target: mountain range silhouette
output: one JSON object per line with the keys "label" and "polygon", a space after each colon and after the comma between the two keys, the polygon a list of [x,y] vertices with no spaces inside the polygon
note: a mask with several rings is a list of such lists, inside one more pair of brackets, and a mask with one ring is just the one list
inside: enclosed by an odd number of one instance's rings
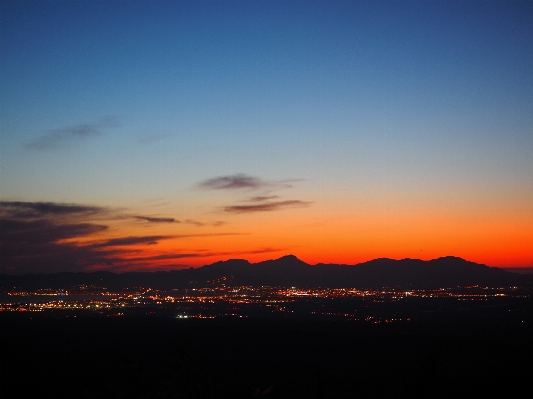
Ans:
{"label": "mountain range silhouette", "polygon": [[63,272],[50,274],[0,275],[0,287],[7,289],[18,287],[27,289],[48,288],[65,288],[84,284],[90,286],[105,287],[109,289],[121,289],[135,287],[148,287],[160,289],[167,289],[226,284],[231,285],[298,287],[326,287],[337,288],[342,287],[367,288],[390,287],[415,288],[437,288],[478,285],[490,287],[531,286],[533,282],[533,275],[521,275],[452,256],[443,257],[427,261],[416,259],[405,259],[399,260],[380,258],[355,265],[331,264],[322,264],[310,265],[291,254],[277,259],[253,263],[240,259],[229,259],[200,267],[164,272],[138,272],[116,273],[105,271],[82,273]]}

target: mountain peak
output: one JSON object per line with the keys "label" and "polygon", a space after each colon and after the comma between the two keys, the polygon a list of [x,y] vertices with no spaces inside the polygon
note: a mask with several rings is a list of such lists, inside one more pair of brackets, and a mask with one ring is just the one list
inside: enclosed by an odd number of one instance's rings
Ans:
{"label": "mountain peak", "polygon": [[292,254],[288,254],[290,255],[286,255],[279,258],[276,260],[286,260],[295,261],[304,262],[299,259],[299,258]]}
{"label": "mountain peak", "polygon": [[449,260],[462,261],[466,261],[466,260],[460,257],[449,255],[447,256],[445,256],[437,258],[437,260]]}

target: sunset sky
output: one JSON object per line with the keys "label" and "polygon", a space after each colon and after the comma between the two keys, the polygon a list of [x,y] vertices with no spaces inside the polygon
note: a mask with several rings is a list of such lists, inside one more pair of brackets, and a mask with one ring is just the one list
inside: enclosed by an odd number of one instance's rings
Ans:
{"label": "sunset sky", "polygon": [[0,6],[0,273],[110,270],[114,271],[165,270],[204,265],[233,257],[255,262],[292,254],[309,263],[357,263],[380,257],[430,259],[450,255],[493,266],[514,267],[533,266],[533,1],[42,1],[1,1]]}

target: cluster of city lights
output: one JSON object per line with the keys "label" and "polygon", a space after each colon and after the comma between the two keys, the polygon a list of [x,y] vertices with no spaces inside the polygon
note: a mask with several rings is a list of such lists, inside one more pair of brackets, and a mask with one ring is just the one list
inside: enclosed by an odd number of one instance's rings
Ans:
{"label": "cluster of city lights", "polygon": [[[141,287],[135,287],[117,291],[113,291],[103,287],[87,286],[79,286],[68,289],[42,289],[31,291],[14,288],[5,292],[9,299],[0,304],[0,312],[43,312],[57,310],[65,310],[91,312],[111,316],[123,316],[129,310],[146,310],[146,314],[161,314],[169,310],[176,310],[173,317],[180,319],[196,318],[209,319],[220,317],[246,318],[258,313],[275,315],[280,314],[287,315],[303,313],[311,317],[331,317],[349,320],[363,320],[370,323],[385,323],[409,321],[409,317],[385,317],[357,313],[357,306],[366,308],[396,302],[414,300],[413,298],[434,299],[451,299],[457,301],[486,301],[502,298],[513,298],[527,296],[522,290],[516,287],[502,288],[492,288],[479,286],[429,289],[388,289],[322,288],[226,286],[225,281],[214,287],[190,288],[163,290]],[[350,307],[356,300],[359,305]]]}

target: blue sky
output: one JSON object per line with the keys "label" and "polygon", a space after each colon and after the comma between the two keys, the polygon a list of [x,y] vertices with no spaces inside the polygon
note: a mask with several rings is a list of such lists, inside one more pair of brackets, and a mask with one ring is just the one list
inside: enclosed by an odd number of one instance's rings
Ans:
{"label": "blue sky", "polygon": [[[1,106],[0,193],[1,200],[85,204],[123,208],[145,207],[158,201],[167,205],[161,213],[211,218],[226,201],[237,201],[234,192],[206,194],[197,185],[206,179],[243,174],[270,181],[296,179],[289,196],[313,204],[301,218],[323,224],[360,214],[379,212],[385,217],[428,209],[424,217],[440,220],[443,214],[479,213],[490,219],[519,220],[532,228],[533,210],[533,5],[528,1],[420,1],[327,2],[323,1],[197,1],[193,2],[131,1],[3,1],[0,7]],[[525,243],[533,242],[521,226],[518,234]],[[526,257],[511,262],[533,262],[531,250]],[[330,251],[322,257],[313,252],[312,259],[326,259]]]}

